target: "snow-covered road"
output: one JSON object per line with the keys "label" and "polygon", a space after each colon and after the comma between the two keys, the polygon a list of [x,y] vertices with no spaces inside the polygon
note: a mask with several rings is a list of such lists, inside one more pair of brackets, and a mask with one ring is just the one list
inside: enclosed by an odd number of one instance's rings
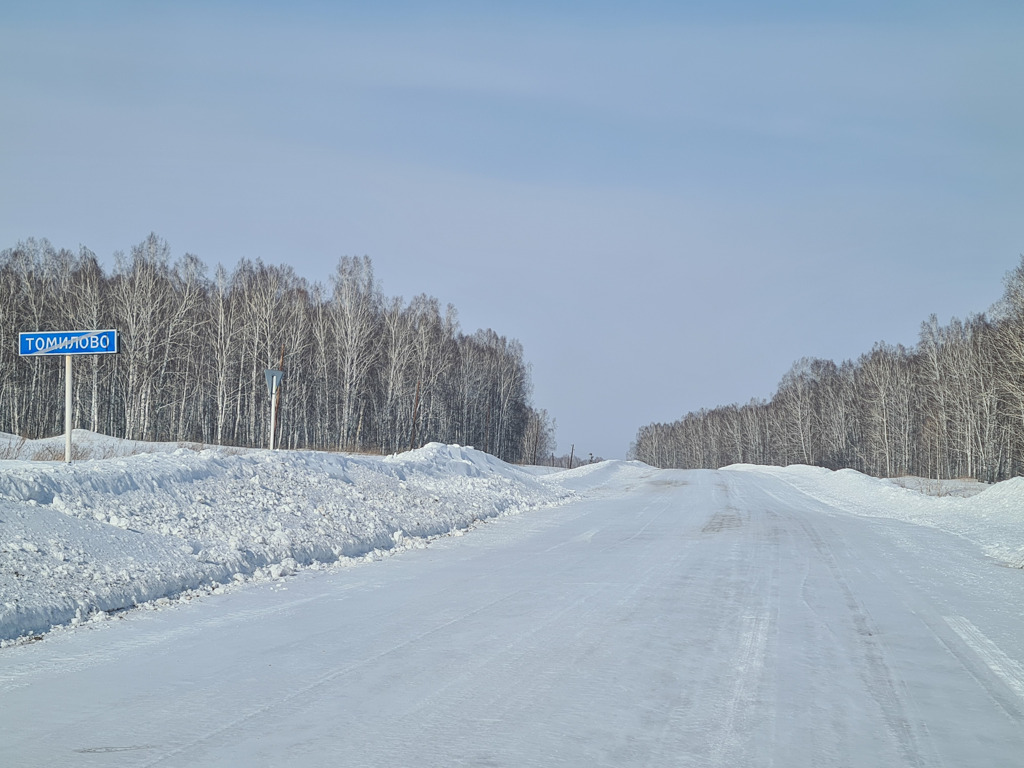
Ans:
{"label": "snow-covered road", "polygon": [[1024,765],[1024,571],[1000,566],[962,537],[890,519],[851,516],[807,495],[776,471],[639,471],[610,465],[600,486],[578,502],[499,519],[385,561],[313,572],[77,629],[0,652],[0,763],[15,766],[633,766],[1009,766]]}

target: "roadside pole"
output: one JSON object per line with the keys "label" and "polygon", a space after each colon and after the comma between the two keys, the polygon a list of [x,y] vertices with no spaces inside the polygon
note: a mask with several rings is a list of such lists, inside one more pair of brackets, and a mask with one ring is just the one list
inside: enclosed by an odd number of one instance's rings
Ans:
{"label": "roadside pole", "polygon": [[72,394],[72,355],[68,354],[64,356],[65,358],[65,463],[70,463],[72,459],[72,421],[73,417],[72,410],[73,399]]}
{"label": "roadside pole", "polygon": [[270,430],[270,437],[269,444],[271,450],[275,450],[276,420],[276,412],[275,401],[277,390],[277,381],[274,379],[271,392],[271,407]]}

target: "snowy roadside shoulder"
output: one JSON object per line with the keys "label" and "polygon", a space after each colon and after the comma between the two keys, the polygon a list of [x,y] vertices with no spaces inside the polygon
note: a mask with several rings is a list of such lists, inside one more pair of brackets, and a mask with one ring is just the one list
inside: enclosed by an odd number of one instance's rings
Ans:
{"label": "snowy roadside shoulder", "polygon": [[[74,460],[119,458],[144,453],[170,453],[182,448],[199,451],[208,446],[192,442],[146,442],[116,438],[82,429],[73,429],[72,456]],[[65,453],[65,435],[61,434],[53,437],[30,440],[10,433],[0,432],[0,460],[62,461]],[[231,448],[234,453],[246,453],[259,449]]]}
{"label": "snowy roadside shoulder", "polygon": [[926,492],[930,484],[923,480],[913,483],[898,479],[877,479],[849,469],[835,471],[811,466],[768,467],[751,465],[732,465],[724,470],[751,472],[769,475],[834,508],[853,515],[889,518],[937,529],[963,537],[979,545],[988,556],[1001,563],[1014,568],[1024,568],[1024,478],[1015,478],[990,486],[975,486],[985,489],[965,498],[954,494],[958,489],[952,484],[938,490],[951,495],[933,496]]}
{"label": "snowy roadside shoulder", "polygon": [[430,444],[414,451],[384,458],[290,451],[174,450],[63,464],[20,460],[0,460],[0,645],[39,634],[55,626],[105,618],[107,613],[180,596],[194,590],[217,591],[232,583],[283,577],[302,567],[371,558],[422,545],[432,537],[460,532],[486,518],[557,504],[574,496],[572,492],[470,448]]}
{"label": "snowy roadside shoulder", "polygon": [[635,460],[605,460],[595,463],[582,465],[571,470],[560,470],[540,474],[537,468],[530,470],[537,474],[538,479],[548,484],[582,494],[603,493],[621,493],[647,479],[664,471]]}

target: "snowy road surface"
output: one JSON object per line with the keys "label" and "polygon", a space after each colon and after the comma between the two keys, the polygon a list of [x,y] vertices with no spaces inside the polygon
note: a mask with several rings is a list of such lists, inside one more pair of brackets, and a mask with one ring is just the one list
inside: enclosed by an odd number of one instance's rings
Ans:
{"label": "snowy road surface", "polygon": [[293,577],[68,632],[0,652],[0,763],[12,766],[871,766],[1024,766],[1024,571],[1000,566],[963,538],[907,523],[838,513],[769,472],[652,471],[640,480],[635,472],[570,505],[504,518],[385,561]]}

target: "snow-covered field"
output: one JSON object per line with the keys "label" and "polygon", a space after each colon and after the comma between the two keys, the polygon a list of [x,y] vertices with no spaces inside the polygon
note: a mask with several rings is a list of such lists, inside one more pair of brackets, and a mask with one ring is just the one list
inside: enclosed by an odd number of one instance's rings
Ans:
{"label": "snow-covered field", "polygon": [[105,620],[111,612],[142,604],[192,598],[197,592],[220,592],[238,582],[279,578],[302,568],[351,563],[356,558],[379,558],[403,549],[423,546],[430,537],[460,532],[483,519],[557,503],[571,493],[473,449],[435,444],[395,456],[379,458],[308,452],[211,449],[173,444],[141,444],[75,431],[76,453],[101,457],[72,462],[27,460],[38,456],[63,458],[63,437],[25,442],[11,435],[0,435],[0,453],[20,457],[0,461],[0,643],[44,632],[56,625]]}
{"label": "snow-covered field", "polygon": [[[910,477],[886,482],[847,471],[739,466],[717,471],[659,471],[635,462],[604,462],[567,472],[511,467],[466,447],[434,445],[390,458],[133,445],[82,435],[103,457],[67,465],[29,460],[41,447],[21,444],[19,457],[0,461],[0,628],[10,642],[0,652],[0,764],[55,766],[456,766],[982,766],[1020,765],[1024,749],[1024,484],[939,483]],[[118,610],[145,601],[147,610]]]}
{"label": "snow-covered field", "polygon": [[[384,557],[404,549],[424,546],[431,537],[459,533],[483,519],[564,502],[580,490],[592,492],[625,465],[610,461],[562,473],[541,467],[513,467],[469,447],[433,445],[387,458],[308,452],[205,448],[194,444],[132,442],[76,430],[74,438],[77,461],[63,464],[64,436],[29,442],[0,432],[0,565],[0,645],[33,638],[55,626],[105,620],[113,612],[145,604],[151,608],[252,581],[276,579],[306,567],[316,568]],[[981,545],[991,558],[1024,569],[1024,477],[989,488],[978,483],[919,479],[878,480],[847,469],[837,472],[804,466],[782,468],[738,465],[726,469],[774,477],[806,494],[852,514],[893,518],[954,533]]]}

